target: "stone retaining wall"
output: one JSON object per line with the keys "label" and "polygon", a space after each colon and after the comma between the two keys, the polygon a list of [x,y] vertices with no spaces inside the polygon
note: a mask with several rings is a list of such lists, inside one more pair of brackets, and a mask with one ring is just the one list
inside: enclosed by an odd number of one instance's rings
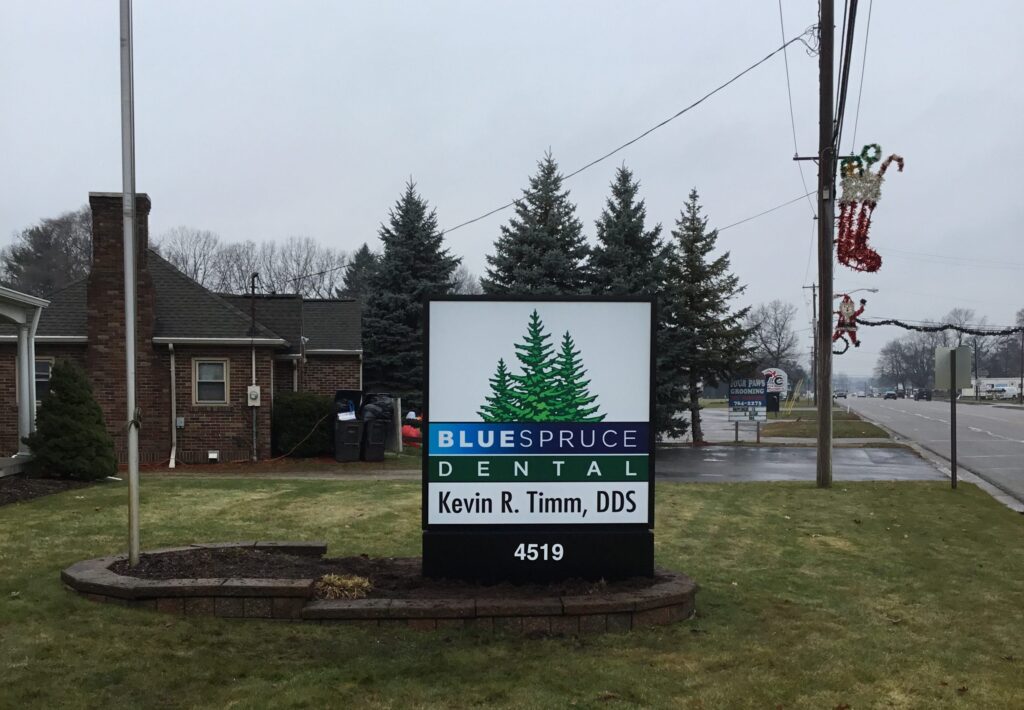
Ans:
{"label": "stone retaining wall", "polygon": [[[312,579],[295,580],[232,578],[151,580],[119,575],[109,567],[125,557],[120,555],[83,561],[66,568],[60,576],[67,586],[91,600],[150,609],[171,614],[288,620],[376,627],[396,626],[427,630],[463,627],[530,634],[575,634],[628,631],[634,628],[672,623],[692,616],[697,585],[686,575],[658,569],[659,582],[640,590],[579,596],[562,596],[532,599],[480,598],[314,600]],[[290,554],[321,556],[327,551],[325,542],[254,541],[155,549],[149,555],[205,547],[243,547]]]}

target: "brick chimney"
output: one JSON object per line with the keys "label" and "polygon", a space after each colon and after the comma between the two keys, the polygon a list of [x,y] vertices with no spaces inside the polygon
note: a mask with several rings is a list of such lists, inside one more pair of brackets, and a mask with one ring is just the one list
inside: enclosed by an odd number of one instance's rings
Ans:
{"label": "brick chimney", "polygon": [[[125,383],[126,373],[125,354],[124,235],[121,193],[89,193],[92,216],[93,256],[87,291],[87,324],[88,344],[87,367],[96,397],[103,411],[108,429],[114,439],[119,458],[123,460],[126,443],[126,424],[127,420]],[[160,432],[167,428],[159,403],[146,395],[166,388],[167,373],[163,372],[152,341],[155,325],[155,293],[148,266],[148,220],[151,204],[147,194],[137,193],[136,198],[136,380],[137,402],[143,413],[143,433],[140,437],[140,449],[145,448],[144,440],[158,447],[162,446]]]}

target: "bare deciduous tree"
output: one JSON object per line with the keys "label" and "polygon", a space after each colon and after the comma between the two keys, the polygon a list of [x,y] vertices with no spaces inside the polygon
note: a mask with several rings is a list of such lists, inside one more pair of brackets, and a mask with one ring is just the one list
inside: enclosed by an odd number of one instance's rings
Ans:
{"label": "bare deciduous tree", "polygon": [[481,285],[479,277],[474,274],[462,263],[452,275],[452,291],[457,294],[470,295],[478,295],[483,293],[483,289]]}
{"label": "bare deciduous tree", "polygon": [[266,289],[279,293],[299,293],[308,298],[332,298],[343,282],[347,259],[344,252],[323,246],[310,237],[296,237],[292,236],[279,246],[274,243],[265,243],[260,249],[260,278]]}
{"label": "bare deciduous tree", "polygon": [[250,292],[251,274],[261,272],[261,265],[263,261],[262,252],[266,251],[267,243],[258,245],[251,241],[223,245],[218,254],[214,290],[224,293],[246,293]]}
{"label": "bare deciduous tree", "polygon": [[794,326],[797,310],[795,305],[778,300],[774,300],[769,303],[757,306],[747,316],[746,327],[751,330],[751,343],[755,357],[760,364],[767,366],[782,366],[797,359],[798,341]]}
{"label": "bare deciduous tree", "polygon": [[219,279],[219,272],[222,267],[222,249],[219,237],[213,232],[185,226],[178,226],[165,233],[154,245],[158,252],[168,261],[190,278],[208,288],[213,288]]}

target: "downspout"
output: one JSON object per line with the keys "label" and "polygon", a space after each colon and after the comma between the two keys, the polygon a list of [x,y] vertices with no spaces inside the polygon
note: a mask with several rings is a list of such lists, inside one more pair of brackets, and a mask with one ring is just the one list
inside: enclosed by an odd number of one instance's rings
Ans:
{"label": "downspout", "polygon": [[171,448],[169,460],[169,468],[174,469],[176,465],[177,422],[176,411],[176,369],[174,345],[170,342],[168,345],[170,361],[170,398],[171,420]]}
{"label": "downspout", "polygon": [[31,396],[30,401],[31,414],[30,423],[30,432],[36,432],[36,418],[37,398],[36,385],[35,362],[36,358],[35,341],[38,325],[42,311],[42,307],[37,307],[33,316],[29,334],[29,351],[31,378],[29,384]]}
{"label": "downspout", "polygon": [[[258,461],[257,451],[258,442],[257,425],[257,407],[250,405],[252,428],[252,460],[254,464]],[[251,349],[251,384],[256,386],[256,349],[254,344]]]}
{"label": "downspout", "polygon": [[293,366],[292,383],[293,392],[298,392],[298,369],[299,363],[298,359],[292,359]]}
{"label": "downspout", "polygon": [[[254,341],[256,333],[256,324],[255,293],[256,283],[259,278],[259,274],[254,272],[251,277],[250,307],[251,311],[251,385],[256,386],[256,350]],[[246,401],[251,412],[252,444],[252,451],[251,456],[253,464],[258,461],[257,407],[253,406],[249,402],[247,396]]]}

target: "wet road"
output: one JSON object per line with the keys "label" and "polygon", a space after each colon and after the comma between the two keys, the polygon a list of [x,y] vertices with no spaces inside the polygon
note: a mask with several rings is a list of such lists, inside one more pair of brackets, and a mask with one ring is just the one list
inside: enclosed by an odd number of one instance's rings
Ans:
{"label": "wet road", "polygon": [[[992,406],[957,404],[957,433],[958,463],[983,478],[1024,500],[1024,410],[1006,409]],[[881,424],[914,442],[948,460],[950,456],[950,406],[948,402],[933,402],[905,400],[885,400],[874,398],[856,398],[848,400],[850,407],[866,418]]]}
{"label": "wet road", "polygon": [[[816,466],[815,449],[803,447],[756,447],[709,446],[698,448],[658,448],[656,461],[657,481],[712,482],[779,481],[814,481]],[[835,481],[947,480],[944,476],[930,464],[908,450],[899,448],[838,448],[833,450],[833,476]]]}

